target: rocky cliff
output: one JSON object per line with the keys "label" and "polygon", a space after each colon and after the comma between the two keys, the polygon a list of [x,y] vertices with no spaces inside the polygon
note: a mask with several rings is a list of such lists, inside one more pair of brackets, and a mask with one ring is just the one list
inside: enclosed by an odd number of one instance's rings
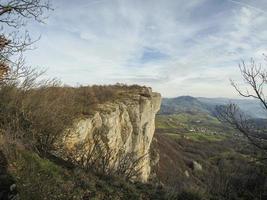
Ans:
{"label": "rocky cliff", "polygon": [[[112,155],[110,160],[115,168],[119,168],[123,164],[118,162],[118,160],[122,161],[125,158],[130,159],[130,162],[135,162],[139,159],[137,166],[133,167],[139,170],[139,172],[136,178],[144,182],[148,180],[151,168],[149,151],[155,129],[155,114],[159,111],[161,102],[161,97],[159,93],[152,92],[150,88],[142,87],[133,91],[123,91],[118,99],[102,104],[96,106],[93,113],[89,116],[84,116],[81,118],[77,119],[72,128],[68,129],[67,137],[64,138],[64,148],[66,152],[76,152],[78,146],[87,152],[91,152],[99,146],[104,147],[105,152],[109,151]],[[81,155],[76,154],[76,160],[82,160]],[[108,156],[107,152],[104,156]]]}

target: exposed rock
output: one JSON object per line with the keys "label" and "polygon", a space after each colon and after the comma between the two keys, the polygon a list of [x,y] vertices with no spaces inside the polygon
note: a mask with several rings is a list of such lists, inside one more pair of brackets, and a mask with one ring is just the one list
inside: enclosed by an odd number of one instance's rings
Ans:
{"label": "exposed rock", "polygon": [[197,171],[201,171],[202,169],[202,165],[195,161],[192,162],[193,166],[193,170]]}
{"label": "exposed rock", "polygon": [[[152,92],[150,88],[142,87],[139,92],[129,93],[126,95],[115,101],[103,104],[97,106],[93,115],[77,119],[72,128],[67,130],[68,132],[68,136],[64,138],[64,148],[67,152],[71,152],[75,147],[75,145],[87,142],[87,148],[89,149],[95,144],[99,145],[99,141],[96,141],[96,135],[99,135],[100,141],[107,149],[112,150],[113,154],[117,156],[129,153],[133,153],[137,158],[146,155],[140,164],[141,169],[141,173],[138,179],[146,182],[150,174],[150,168],[151,170],[149,151],[155,129],[155,115],[159,110],[161,102],[161,98],[160,94]],[[121,154],[118,152],[124,152]]]}
{"label": "exposed rock", "polygon": [[188,170],[184,170],[186,171],[184,173],[187,178],[190,176]]}
{"label": "exposed rock", "polygon": [[195,171],[201,171],[202,169],[202,165],[196,161],[194,160],[192,161],[191,161],[187,164],[189,168],[190,168]]}

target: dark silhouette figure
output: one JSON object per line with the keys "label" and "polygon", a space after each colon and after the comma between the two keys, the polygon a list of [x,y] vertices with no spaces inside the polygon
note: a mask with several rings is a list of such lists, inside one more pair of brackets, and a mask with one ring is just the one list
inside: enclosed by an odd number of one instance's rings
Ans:
{"label": "dark silhouette figure", "polygon": [[8,163],[6,158],[3,152],[1,150],[0,152],[0,200],[18,200],[18,195],[15,182],[12,176],[8,173],[7,169]]}

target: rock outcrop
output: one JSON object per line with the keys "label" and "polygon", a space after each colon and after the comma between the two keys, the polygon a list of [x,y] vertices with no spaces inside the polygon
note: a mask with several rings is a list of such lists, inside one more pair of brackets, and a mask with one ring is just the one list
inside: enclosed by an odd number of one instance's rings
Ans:
{"label": "rock outcrop", "polygon": [[[125,92],[117,99],[113,101],[98,105],[94,110],[93,114],[89,116],[85,116],[79,119],[77,119],[72,128],[68,130],[68,135],[64,139],[65,152],[72,152],[76,146],[84,143],[88,151],[95,145],[102,145],[111,152],[115,157],[118,156],[132,155],[133,156],[132,160],[137,159],[142,157],[142,162],[138,164],[140,169],[140,173],[138,179],[144,182],[148,180],[151,169],[149,151],[155,129],[155,114],[159,111],[161,102],[161,97],[159,93],[152,92],[150,88],[140,87],[138,90]],[[118,160],[117,158],[113,160]]]}

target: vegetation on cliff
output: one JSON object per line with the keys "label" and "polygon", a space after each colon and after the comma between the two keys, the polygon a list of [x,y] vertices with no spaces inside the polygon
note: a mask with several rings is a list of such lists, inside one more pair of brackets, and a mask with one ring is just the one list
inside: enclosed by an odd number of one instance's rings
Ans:
{"label": "vegetation on cliff", "polygon": [[[37,200],[41,199],[54,200],[68,199],[87,200],[127,199],[150,200],[164,199],[177,200],[249,200],[254,199],[259,200],[267,198],[267,179],[266,160],[258,160],[262,154],[266,156],[266,138],[257,136],[266,134],[266,127],[261,125],[266,121],[256,121],[261,129],[257,129],[245,126],[252,121],[236,119],[236,113],[230,112],[226,113],[226,121],[241,131],[245,137],[228,125],[223,124],[215,118],[215,105],[211,103],[209,99],[186,97],[165,100],[161,111],[156,120],[157,128],[152,149],[150,146],[154,132],[154,117],[160,103],[158,100],[155,107],[146,101],[153,101],[153,97],[159,95],[151,92],[151,88],[135,85],[129,86],[122,84],[103,86],[85,86],[75,87],[65,86],[56,80],[42,80],[42,72],[26,65],[23,54],[34,42],[26,30],[26,24],[31,21],[42,22],[46,11],[52,10],[48,0],[5,0],[0,5],[0,167],[0,200]],[[255,97],[267,108],[263,86],[266,82],[266,73],[252,63],[252,70],[241,68],[244,80],[252,86],[256,94],[244,93],[233,83],[233,85],[240,94],[246,97]],[[84,132],[92,131],[76,144],[66,157],[61,154],[65,150],[63,140],[67,137],[75,122],[83,119],[92,127],[87,126]],[[144,156],[151,153],[151,158],[145,160],[149,170],[145,170],[145,180],[149,179],[149,183],[142,183],[132,177],[136,178],[140,171],[139,161],[143,161]],[[118,140],[125,141],[129,132],[135,138],[128,143],[118,144]],[[97,142],[90,148],[82,141],[90,142],[90,133]],[[92,124],[94,116],[98,116],[100,126],[96,128]],[[110,130],[113,130],[112,145],[116,151],[108,145]],[[124,149],[134,146],[133,151],[128,151]],[[154,166],[150,177],[150,164]],[[82,133],[76,129],[73,133]],[[264,152],[258,152],[259,146]],[[137,158],[135,151],[140,151]],[[126,123],[120,125],[120,120]],[[118,156],[122,151],[124,156]],[[256,80],[261,80],[258,85]],[[140,145],[130,146],[135,143]]]}

